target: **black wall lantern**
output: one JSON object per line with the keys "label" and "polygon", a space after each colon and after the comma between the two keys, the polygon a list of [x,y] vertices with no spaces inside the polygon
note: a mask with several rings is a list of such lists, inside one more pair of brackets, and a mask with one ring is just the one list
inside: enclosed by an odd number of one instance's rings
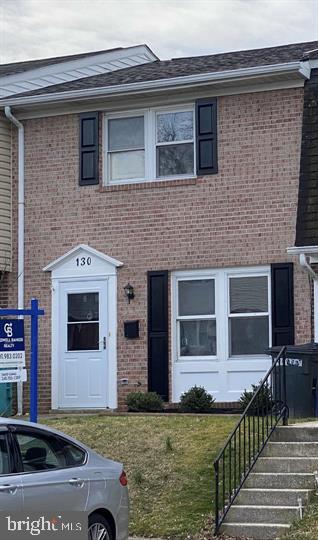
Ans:
{"label": "black wall lantern", "polygon": [[133,286],[129,283],[124,287],[125,294],[128,300],[128,302],[129,304],[131,299],[132,300],[135,296],[134,290]]}

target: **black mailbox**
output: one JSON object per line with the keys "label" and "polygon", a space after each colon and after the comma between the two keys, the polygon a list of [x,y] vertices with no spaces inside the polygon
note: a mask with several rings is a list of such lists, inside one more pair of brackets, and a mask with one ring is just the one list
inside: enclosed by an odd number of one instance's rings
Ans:
{"label": "black mailbox", "polygon": [[124,336],[128,339],[134,339],[139,338],[139,320],[134,320],[136,321],[125,321],[124,324]]}

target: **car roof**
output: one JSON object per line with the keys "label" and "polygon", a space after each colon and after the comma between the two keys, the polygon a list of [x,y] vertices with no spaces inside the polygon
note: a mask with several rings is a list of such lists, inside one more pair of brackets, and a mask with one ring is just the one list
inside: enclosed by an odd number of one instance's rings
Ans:
{"label": "car roof", "polygon": [[68,435],[49,426],[43,424],[31,422],[29,421],[10,418],[1,418],[0,422],[0,426],[6,426],[10,425],[26,427],[44,430],[62,437],[65,438],[79,446],[88,451],[92,451],[91,449],[81,442]]}

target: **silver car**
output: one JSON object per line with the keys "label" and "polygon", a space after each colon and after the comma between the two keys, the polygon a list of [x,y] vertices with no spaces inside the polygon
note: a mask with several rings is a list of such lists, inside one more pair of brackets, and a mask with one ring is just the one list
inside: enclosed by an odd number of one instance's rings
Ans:
{"label": "silver car", "polygon": [[53,429],[37,424],[10,419],[0,418],[0,511],[23,512],[68,511],[84,511],[88,513],[88,540],[127,540],[128,534],[129,505],[126,475],[121,464],[102,457],[81,443]]}

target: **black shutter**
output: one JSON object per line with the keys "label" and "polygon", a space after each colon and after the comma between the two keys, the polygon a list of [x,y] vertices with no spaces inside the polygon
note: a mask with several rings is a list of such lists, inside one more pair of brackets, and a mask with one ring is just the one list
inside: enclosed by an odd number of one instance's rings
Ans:
{"label": "black shutter", "polygon": [[98,112],[94,113],[85,113],[80,115],[80,131],[79,152],[80,156],[79,171],[79,185],[91,185],[99,183],[98,164]]}
{"label": "black shutter", "polygon": [[272,306],[272,345],[277,346],[290,345],[294,344],[294,302],[293,279],[293,263],[278,263],[271,265]]}
{"label": "black shutter", "polygon": [[211,98],[209,99],[198,100],[196,103],[196,145],[197,167],[197,174],[200,175],[213,174],[218,172],[217,159],[217,100]]}
{"label": "black shutter", "polygon": [[154,271],[148,273],[148,385],[149,391],[157,392],[167,402],[169,398],[168,349],[168,271]]}

